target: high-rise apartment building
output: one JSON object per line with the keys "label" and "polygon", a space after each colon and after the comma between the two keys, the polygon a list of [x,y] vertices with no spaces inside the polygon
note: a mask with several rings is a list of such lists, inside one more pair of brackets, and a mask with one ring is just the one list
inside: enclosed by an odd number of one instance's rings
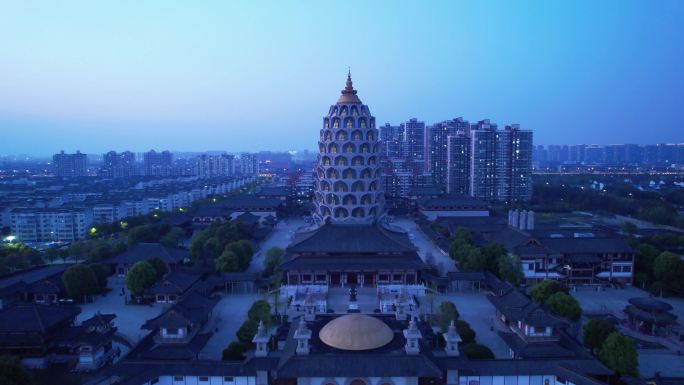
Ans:
{"label": "high-rise apartment building", "polygon": [[466,131],[462,133],[448,136],[447,141],[446,184],[446,192],[450,194],[471,195],[470,177],[471,157],[471,138]]}
{"label": "high-rise apartment building", "polygon": [[426,129],[425,123],[414,118],[404,123],[404,138],[403,142],[404,146],[404,156],[409,166],[414,173],[421,174],[426,170],[426,148]]}
{"label": "high-rise apartment building", "polygon": [[103,155],[103,164],[99,174],[103,176],[112,178],[129,177],[134,176],[139,174],[139,171],[135,161],[135,154],[129,151],[125,151],[121,153],[117,153],[116,151],[111,151]]}
{"label": "high-rise apartment building", "polygon": [[143,168],[145,176],[168,176],[172,174],[173,156],[169,151],[157,152],[155,150],[151,150],[143,154]]}
{"label": "high-rise apartment building", "polygon": [[236,167],[236,172],[244,176],[253,175],[259,174],[259,158],[257,154],[242,153],[239,158],[238,163]]}
{"label": "high-rise apartment building", "polygon": [[470,134],[471,138],[470,163],[470,186],[469,191],[472,196],[488,201],[492,201],[496,200],[496,179],[497,132],[497,124],[492,124],[486,119],[472,125]]}
{"label": "high-rise apartment building", "polygon": [[16,208],[11,211],[11,230],[13,235],[24,242],[40,242],[61,241],[70,242],[86,238],[87,230],[92,222],[92,218],[85,209],[47,208]]}
{"label": "high-rise apartment building", "polygon": [[495,199],[499,201],[511,202],[516,201],[527,201],[531,199],[532,195],[532,156],[533,138],[532,131],[528,130],[521,130],[518,124],[507,125],[504,130],[497,132],[496,145],[497,146],[495,164],[496,162],[496,174],[495,178],[496,188],[496,194]]}
{"label": "high-rise apartment building", "polygon": [[448,138],[458,134],[467,135],[470,124],[462,118],[458,118],[437,123],[427,127],[427,140],[426,144],[427,148],[426,154],[427,158],[427,170],[432,176],[433,185],[444,187],[447,183],[448,153]]}
{"label": "high-rise apartment building", "polygon": [[404,125],[393,126],[387,123],[379,128],[380,142],[380,155],[384,158],[399,158],[403,156],[404,129]]}
{"label": "high-rise apartment building", "polygon": [[216,155],[211,155],[203,154],[198,157],[196,163],[196,175],[202,179],[221,177],[231,176],[235,174],[235,160],[233,155],[224,154]]}
{"label": "high-rise apartment building", "polygon": [[53,170],[55,175],[59,177],[70,178],[87,176],[87,155],[79,152],[78,150],[75,154],[68,154],[63,151],[53,155]]}

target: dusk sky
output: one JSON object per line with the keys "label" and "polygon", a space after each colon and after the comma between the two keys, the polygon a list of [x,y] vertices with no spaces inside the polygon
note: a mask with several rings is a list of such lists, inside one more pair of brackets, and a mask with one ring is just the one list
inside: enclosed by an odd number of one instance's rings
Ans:
{"label": "dusk sky", "polygon": [[397,124],[414,116],[429,123],[461,116],[472,121],[488,118],[502,126],[513,122],[534,131],[535,144],[684,142],[684,1],[444,1],[338,1],[246,2],[220,1],[0,1],[0,154],[44,155],[63,150],[98,154],[110,150],[239,151],[315,149],[322,118],[343,87],[348,66],[362,101],[369,105],[378,122]]}

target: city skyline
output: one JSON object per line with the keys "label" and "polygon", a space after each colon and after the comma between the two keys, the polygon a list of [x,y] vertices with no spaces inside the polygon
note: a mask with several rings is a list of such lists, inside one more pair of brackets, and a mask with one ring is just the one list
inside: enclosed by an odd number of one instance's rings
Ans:
{"label": "city skyline", "polygon": [[[661,1],[657,7],[638,2],[514,3],[444,3],[434,6],[350,3],[351,17],[337,16],[330,22],[335,6],[316,4],[208,4],[203,7],[184,7],[179,4],[98,5],[74,2],[61,5],[18,3],[4,6],[0,18],[0,43],[6,56],[0,66],[0,125],[3,129],[2,154],[48,155],[60,150],[102,154],[110,150],[232,151],[316,149],[311,136],[320,126],[320,110],[326,107],[329,89],[339,89],[348,66],[380,124],[397,124],[415,117],[429,124],[461,116],[470,122],[488,118],[502,126],[516,123],[535,132],[535,144],[681,142],[684,79],[677,69],[684,66],[684,56],[673,36],[682,36],[682,3]],[[263,130],[257,141],[245,134]],[[339,34],[341,24],[346,28],[344,36]]]}

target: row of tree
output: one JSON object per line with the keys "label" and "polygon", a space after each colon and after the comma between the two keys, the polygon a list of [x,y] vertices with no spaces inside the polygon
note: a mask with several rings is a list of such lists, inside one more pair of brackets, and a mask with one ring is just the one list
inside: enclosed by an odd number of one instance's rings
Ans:
{"label": "row of tree", "polygon": [[[454,303],[450,301],[443,301],[439,307],[439,313],[434,318],[440,329],[441,333],[446,333],[451,322],[454,321],[454,325],[461,339],[459,347],[460,352],[470,359],[495,359],[493,352],[487,346],[476,343],[476,333],[466,321],[460,319],[460,315]],[[443,346],[444,342],[442,335],[437,335],[439,346]]]}
{"label": "row of tree", "polygon": [[590,350],[592,354],[598,354],[599,359],[607,366],[613,370],[619,375],[626,375],[634,377],[638,377],[638,356],[634,342],[632,339],[619,333],[615,328],[612,323],[602,319],[591,319],[584,324],[583,329],[583,344]]}
{"label": "row of tree", "polygon": [[509,282],[517,286],[521,281],[523,277],[521,263],[519,257],[510,255],[501,244],[495,243],[487,245],[481,248],[477,247],[473,244],[471,233],[468,229],[459,226],[452,236],[452,240],[449,251],[449,255],[457,264],[460,271],[489,271],[501,279]]}
{"label": "row of tree", "polygon": [[530,294],[533,300],[543,304],[553,313],[557,315],[577,322],[581,318],[582,312],[580,304],[575,298],[568,294],[568,288],[560,282],[552,279],[547,279],[536,284],[532,289]]}
{"label": "row of tree", "polygon": [[638,250],[638,257],[635,264],[635,284],[657,295],[671,294],[680,296],[684,296],[684,282],[681,278],[684,274],[684,262],[679,257],[684,251],[684,236],[679,236],[672,234],[660,234],[655,236],[638,239],[630,236],[630,244]]}
{"label": "row of tree", "polygon": [[246,319],[236,333],[237,341],[231,342],[227,348],[222,352],[222,360],[240,360],[244,359],[244,353],[253,348],[253,344],[252,340],[256,333],[260,322],[263,322],[267,327],[272,325],[274,321],[271,312],[271,306],[266,300],[259,300],[254,302],[248,311]]}

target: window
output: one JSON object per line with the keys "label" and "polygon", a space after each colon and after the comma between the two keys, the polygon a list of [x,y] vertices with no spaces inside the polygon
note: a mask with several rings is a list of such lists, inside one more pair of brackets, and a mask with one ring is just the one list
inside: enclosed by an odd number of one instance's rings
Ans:
{"label": "window", "polygon": [[312,275],[310,274],[303,274],[302,277],[302,282],[311,282],[312,280]]}
{"label": "window", "polygon": [[234,377],[230,376],[224,376],[223,381],[226,382],[234,382]]}
{"label": "window", "polygon": [[207,376],[200,376],[199,378],[199,382],[207,382],[209,381],[209,377]]}
{"label": "window", "polygon": [[324,274],[320,274],[316,275],[316,281],[319,282],[325,282],[326,280],[326,275]]}
{"label": "window", "polygon": [[184,376],[174,376],[173,381],[177,382],[181,382],[184,381]]}
{"label": "window", "polygon": [[178,328],[166,328],[166,334],[173,335],[179,334],[178,333]]}

